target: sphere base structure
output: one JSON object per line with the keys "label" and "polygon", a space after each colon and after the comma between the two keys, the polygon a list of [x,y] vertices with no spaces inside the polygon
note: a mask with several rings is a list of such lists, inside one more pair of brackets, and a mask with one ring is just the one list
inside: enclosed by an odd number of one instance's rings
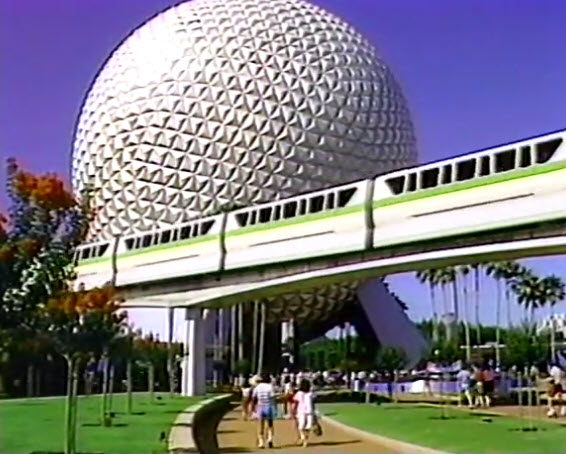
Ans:
{"label": "sphere base structure", "polygon": [[209,311],[199,309],[187,308],[185,313],[184,332],[184,357],[182,367],[181,392],[182,396],[197,396],[206,394],[206,371],[205,364],[206,356],[205,333],[205,322],[208,316]]}

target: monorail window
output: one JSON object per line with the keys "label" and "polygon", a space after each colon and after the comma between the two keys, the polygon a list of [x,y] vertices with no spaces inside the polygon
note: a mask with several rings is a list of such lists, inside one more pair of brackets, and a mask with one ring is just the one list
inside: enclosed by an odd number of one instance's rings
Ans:
{"label": "monorail window", "polygon": [[200,233],[201,235],[205,235],[208,234],[214,223],[214,221],[210,220],[211,221],[206,221],[201,223],[200,228]]}
{"label": "monorail window", "polygon": [[134,250],[135,249],[141,248],[140,247],[141,241],[141,237],[139,237],[135,238]]}
{"label": "monorail window", "polygon": [[273,216],[273,220],[276,221],[280,219],[281,217],[281,207],[282,206],[278,205],[274,207]]}
{"label": "monorail window", "polygon": [[516,149],[511,149],[501,152],[497,153],[495,156],[495,172],[497,173],[509,171],[514,169],[515,165],[516,155]]}
{"label": "monorail window", "polygon": [[452,181],[452,165],[445,165],[442,170],[442,184],[450,184]]}
{"label": "monorail window", "polygon": [[324,208],[324,196],[320,195],[310,199],[310,202],[309,213],[314,213],[322,211]]}
{"label": "monorail window", "polygon": [[293,202],[286,203],[284,206],[284,210],[283,214],[284,218],[291,218],[296,216],[297,206],[297,202],[295,201],[291,201]]}
{"label": "monorail window", "polygon": [[417,187],[417,175],[414,173],[412,173],[408,175],[408,179],[407,190],[409,192],[416,191]]}
{"label": "monorail window", "polygon": [[[338,207],[345,207],[351,199],[355,193],[356,192],[356,188],[350,188],[339,191],[338,196]],[[402,186],[401,189],[402,191]]]}
{"label": "monorail window", "polygon": [[438,185],[439,175],[439,169],[437,168],[425,169],[427,170],[422,171],[421,176],[421,188],[424,189],[436,187]]}
{"label": "monorail window", "polygon": [[90,248],[85,248],[82,250],[81,259],[81,260],[85,260],[89,258],[90,256]]}
{"label": "monorail window", "polygon": [[521,148],[520,153],[520,159],[519,166],[525,168],[523,167],[528,167],[532,165],[531,149],[530,146],[526,146]]}
{"label": "monorail window", "polygon": [[181,228],[180,233],[180,240],[182,240],[186,239],[190,237],[190,234],[191,226],[185,226]]}
{"label": "monorail window", "polygon": [[456,165],[456,181],[464,181],[468,180],[473,179],[475,175],[476,165],[476,158],[468,160],[459,162]]}
{"label": "monorail window", "polygon": [[171,240],[172,242],[176,242],[178,239],[179,235],[179,231],[180,230],[176,229],[172,231],[172,236]]}
{"label": "monorail window", "polygon": [[109,244],[103,244],[99,246],[98,255],[98,257],[100,257],[104,255],[107,250],[109,246]]}
{"label": "monorail window", "polygon": [[307,201],[306,199],[302,199],[300,200],[299,211],[299,215],[305,215],[307,212]]}
{"label": "monorail window", "polygon": [[171,232],[170,230],[162,231],[160,243],[163,244],[169,243],[171,240]]}
{"label": "monorail window", "polygon": [[240,227],[245,227],[247,224],[249,216],[249,213],[247,212],[243,212],[245,213],[240,213],[236,214],[236,219]]}
{"label": "monorail window", "polygon": [[391,191],[394,195],[398,195],[402,193],[404,188],[405,180],[405,175],[399,175],[401,176],[396,177],[386,180],[386,183]]}
{"label": "monorail window", "polygon": [[562,138],[558,138],[545,142],[536,144],[536,163],[540,164],[545,163],[551,158],[554,153],[562,143]]}
{"label": "monorail window", "polygon": [[134,238],[129,238],[125,240],[125,242],[127,250],[132,250],[134,247]]}
{"label": "monorail window", "polygon": [[194,238],[199,236],[199,224],[196,224],[192,226],[191,233],[191,237]]}
{"label": "monorail window", "polygon": [[142,239],[142,246],[143,248],[148,247],[151,245],[152,239],[152,235],[144,235]]}
{"label": "monorail window", "polygon": [[335,194],[333,193],[329,193],[327,196],[326,205],[327,209],[334,209],[335,207]]}
{"label": "monorail window", "polygon": [[482,156],[480,159],[480,163],[479,176],[486,176],[490,174],[490,157],[489,155],[487,156]]}
{"label": "monorail window", "polygon": [[272,209],[271,207],[266,207],[259,210],[259,222],[262,223],[266,223],[270,222],[271,219]]}

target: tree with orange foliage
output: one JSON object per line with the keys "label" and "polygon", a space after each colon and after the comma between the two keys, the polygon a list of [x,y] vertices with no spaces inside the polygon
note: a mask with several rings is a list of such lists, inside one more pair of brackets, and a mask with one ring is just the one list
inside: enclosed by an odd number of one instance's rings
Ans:
{"label": "tree with orange foliage", "polygon": [[[13,346],[23,339],[29,339],[37,329],[39,305],[46,303],[48,299],[66,289],[73,274],[72,258],[74,249],[84,238],[88,223],[88,197],[83,197],[83,204],[73,198],[72,193],[65,188],[63,182],[53,174],[36,176],[19,168],[14,160],[8,160],[7,171],[7,194],[11,203],[7,216],[0,215],[0,357],[4,358],[10,354]],[[0,375],[0,392],[2,392],[2,379]]]}
{"label": "tree with orange foliage", "polygon": [[[80,361],[94,353],[107,351],[114,338],[125,333],[127,314],[119,309],[119,303],[112,288],[106,287],[88,291],[62,292],[48,301],[41,309],[43,327],[53,341],[58,352],[65,358],[68,367],[67,380],[67,394],[65,418],[65,439],[64,450],[65,454],[76,454],[77,389]],[[104,419],[100,424],[106,424]]]}

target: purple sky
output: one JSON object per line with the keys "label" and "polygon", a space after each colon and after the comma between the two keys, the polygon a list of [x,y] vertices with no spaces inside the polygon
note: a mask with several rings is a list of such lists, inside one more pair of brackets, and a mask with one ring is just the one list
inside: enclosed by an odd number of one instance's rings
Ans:
{"label": "purple sky", "polygon": [[[566,2],[553,0],[311,0],[316,4],[340,16],[368,37],[394,71],[406,94],[416,127],[421,161],[429,161],[560,128],[566,127],[566,105],[564,94],[566,83],[566,34],[564,30]],[[178,1],[159,0],[1,0],[0,12],[0,158],[14,156],[27,167],[35,171],[54,171],[67,175],[73,127],[84,95],[97,70],[111,51],[132,29],[157,12]],[[422,316],[429,306],[420,301],[423,289],[405,276],[391,279],[396,290],[410,302],[412,316]],[[561,275],[565,268],[563,260],[538,260],[531,263],[542,272],[552,271]],[[6,204],[5,199],[0,199],[0,207]]]}

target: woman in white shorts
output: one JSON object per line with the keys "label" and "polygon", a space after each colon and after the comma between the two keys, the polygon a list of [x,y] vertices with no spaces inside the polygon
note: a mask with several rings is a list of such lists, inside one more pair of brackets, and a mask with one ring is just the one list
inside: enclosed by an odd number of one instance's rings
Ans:
{"label": "woman in white shorts", "polygon": [[313,426],[315,416],[314,407],[314,395],[311,391],[311,386],[309,381],[303,379],[300,383],[299,390],[295,395],[293,399],[297,410],[295,412],[297,420],[301,443],[305,448],[308,444],[308,439],[309,433]]}

